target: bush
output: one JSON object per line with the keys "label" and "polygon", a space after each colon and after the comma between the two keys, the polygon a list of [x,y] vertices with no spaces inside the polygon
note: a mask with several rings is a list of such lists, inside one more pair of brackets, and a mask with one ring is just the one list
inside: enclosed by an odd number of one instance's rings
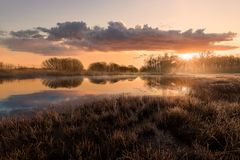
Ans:
{"label": "bush", "polygon": [[121,65],[114,63],[110,63],[108,64],[104,62],[97,62],[90,64],[90,65],[88,69],[90,71],[106,72],[138,72],[138,70],[135,66],[131,65],[127,66]]}
{"label": "bush", "polygon": [[81,62],[79,60],[70,58],[62,58],[64,59],[56,58],[51,58],[47,60],[45,60],[42,64],[43,68],[52,70],[63,71],[67,71],[76,72],[83,71],[83,66]]}
{"label": "bush", "polygon": [[107,67],[108,68],[106,63],[104,62],[97,62],[90,64],[90,65],[88,69],[90,71],[102,71],[100,72],[104,71],[107,71]]}

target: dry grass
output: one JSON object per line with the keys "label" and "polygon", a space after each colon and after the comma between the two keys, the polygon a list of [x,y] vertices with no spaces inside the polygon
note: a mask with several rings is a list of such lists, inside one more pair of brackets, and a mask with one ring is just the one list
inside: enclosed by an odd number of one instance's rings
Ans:
{"label": "dry grass", "polygon": [[188,96],[184,97],[132,97],[122,96],[114,98],[108,98],[96,102],[75,107],[74,108],[66,106],[62,112],[57,112],[53,109],[38,114],[33,119],[25,118],[8,118],[0,120],[0,159],[97,159],[140,159],[173,160],[178,159],[217,160],[222,159],[231,160],[240,159],[240,96],[239,81],[233,80],[206,81],[202,84],[198,86],[194,86],[195,91]]}
{"label": "dry grass", "polygon": [[232,102],[236,102],[240,103],[240,79],[238,78],[230,78],[222,79],[220,78],[219,80],[213,79],[203,79],[201,82],[195,83],[191,86],[192,90],[191,95],[192,93],[192,96],[196,97],[206,102],[207,101],[211,102],[212,101],[221,101]]}

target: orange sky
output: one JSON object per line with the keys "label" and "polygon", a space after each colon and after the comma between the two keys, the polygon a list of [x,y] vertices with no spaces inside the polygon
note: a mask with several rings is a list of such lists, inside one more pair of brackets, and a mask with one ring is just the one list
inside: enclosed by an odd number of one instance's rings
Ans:
{"label": "orange sky", "polygon": [[[144,64],[144,59],[148,57],[146,56],[141,56],[142,54],[147,55],[153,55],[164,54],[164,52],[158,51],[135,51],[113,52],[85,52],[79,51],[80,53],[76,55],[72,56],[60,56],[60,58],[70,57],[79,59],[83,64],[86,68],[91,63],[99,61],[110,62],[114,62],[119,64],[128,65],[135,65],[136,67],[140,67]],[[42,62],[46,59],[51,58],[51,56],[43,56],[38,54],[25,52],[10,51],[9,49],[2,47],[0,47],[0,62],[2,62],[10,64],[27,66],[36,67],[40,67]],[[234,49],[236,50],[228,51],[218,51],[214,52],[220,55],[239,55],[240,51],[239,49]],[[239,42],[235,42],[234,45],[238,43]],[[194,56],[197,53],[193,53]]]}
{"label": "orange sky", "polygon": [[[39,1],[26,1],[2,0],[0,3],[0,31],[16,31],[24,29],[29,29],[41,26],[48,28],[54,27],[58,22],[75,21],[84,21],[91,26],[98,25],[106,28],[109,21],[121,21],[128,27],[133,27],[138,24],[142,25],[147,24],[152,27],[157,27],[162,30],[178,30],[185,31],[191,28],[195,30],[204,28],[206,29],[205,33],[226,33],[230,31],[239,34],[240,32],[240,23],[239,18],[240,12],[239,8],[240,4],[239,0],[210,0],[154,0],[150,1],[142,0],[123,0],[119,1],[115,0],[97,0],[92,2],[83,0],[70,0],[67,2],[64,0],[55,0],[49,1],[45,0]],[[164,53],[164,51],[112,51],[104,52],[96,51],[92,52],[82,51],[75,51],[77,55],[70,57],[79,58],[86,68],[91,62],[99,61],[114,62],[127,65],[132,64],[138,67],[142,65],[144,58],[138,56],[147,53],[148,55],[155,54]],[[43,60],[49,58],[49,56],[44,56],[39,54],[33,53],[20,52],[12,51],[4,46],[0,46],[0,61],[7,63],[39,67]],[[220,51],[216,51],[216,53],[224,55],[235,54],[233,55],[240,53],[240,49],[232,49],[234,50]],[[238,35],[233,41],[222,43],[229,45],[240,46],[240,39]]]}
{"label": "orange sky", "polygon": [[[91,63],[98,61],[111,62],[117,62],[115,63],[126,65],[133,64],[139,67],[142,65],[144,58],[145,57],[139,58],[138,59],[138,55],[142,52],[124,52],[118,53],[110,52],[108,53],[100,52],[82,53],[78,55],[74,56],[67,56],[69,57],[76,58],[80,60],[86,68]],[[28,66],[39,67],[40,67],[41,64],[43,60],[50,58],[52,56],[43,56],[31,53],[21,52],[17,52],[9,51],[8,49],[4,48],[0,48],[0,55],[1,59],[0,61],[11,64]],[[60,56],[63,57],[67,57],[65,56]]]}

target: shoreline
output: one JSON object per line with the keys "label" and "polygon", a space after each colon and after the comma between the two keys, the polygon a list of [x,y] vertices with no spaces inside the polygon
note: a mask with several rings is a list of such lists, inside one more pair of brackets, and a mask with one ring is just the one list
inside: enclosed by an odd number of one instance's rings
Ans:
{"label": "shoreline", "polygon": [[240,76],[240,73],[169,73],[165,74],[153,72],[93,72],[89,71],[75,72],[57,71],[41,69],[14,69],[12,70],[0,70],[0,79],[26,79],[35,78],[54,77],[65,77],[84,76],[120,76],[124,75],[143,76],[183,76],[202,77],[209,76],[209,77],[226,75],[233,76]]}

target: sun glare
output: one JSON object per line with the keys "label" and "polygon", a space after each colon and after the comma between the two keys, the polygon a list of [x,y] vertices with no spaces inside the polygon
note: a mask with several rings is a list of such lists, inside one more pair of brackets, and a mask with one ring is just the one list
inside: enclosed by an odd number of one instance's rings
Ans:
{"label": "sun glare", "polygon": [[189,60],[198,55],[195,53],[186,53],[188,54],[183,54],[179,55],[180,58],[185,60]]}

